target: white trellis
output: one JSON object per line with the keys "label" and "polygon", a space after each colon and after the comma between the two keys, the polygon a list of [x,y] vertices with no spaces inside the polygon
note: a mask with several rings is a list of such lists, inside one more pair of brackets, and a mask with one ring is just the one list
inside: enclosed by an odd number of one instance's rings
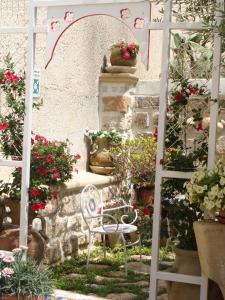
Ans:
{"label": "white trellis", "polygon": [[[149,23],[148,28],[151,30],[163,30],[162,61],[160,99],[160,113],[158,131],[158,146],[155,191],[155,199],[153,225],[153,235],[152,258],[151,271],[150,294],[150,300],[155,300],[157,291],[157,280],[161,279],[179,282],[184,282],[194,284],[201,285],[201,291],[200,300],[206,300],[207,296],[207,280],[203,277],[192,276],[158,271],[159,240],[161,205],[161,189],[162,179],[166,177],[171,178],[189,179],[192,173],[171,171],[164,170],[160,162],[164,155],[164,143],[167,105],[168,91],[168,82],[171,30],[204,30],[203,25],[199,22],[180,22],[172,23],[172,0],[165,0],[164,5],[164,18],[163,22]],[[31,125],[33,96],[32,94],[33,72],[35,60],[35,42],[37,33],[47,33],[48,29],[47,26],[37,26],[37,9],[41,7],[46,7],[72,5],[102,4],[117,3],[140,2],[143,0],[97,0],[29,0],[29,24],[25,27],[0,27],[0,34],[9,34],[24,33],[28,35],[27,67],[26,78],[26,115],[24,125],[23,154],[21,161],[0,160],[0,166],[22,167],[22,183],[20,223],[20,246],[27,246],[28,220],[28,193],[30,174]],[[218,110],[218,101],[219,94],[220,72],[221,38],[216,35],[214,45],[213,75],[212,80],[212,91],[211,96],[212,98],[210,115],[211,119],[209,139],[208,168],[213,167],[215,155],[216,129]],[[224,5],[224,1],[221,0],[217,2],[222,9]]]}

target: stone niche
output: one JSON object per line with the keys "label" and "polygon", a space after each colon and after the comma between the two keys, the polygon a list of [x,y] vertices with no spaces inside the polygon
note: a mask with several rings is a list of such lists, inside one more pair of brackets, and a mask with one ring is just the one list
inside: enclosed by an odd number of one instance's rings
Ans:
{"label": "stone niche", "polygon": [[[39,231],[44,231],[45,238],[47,242],[46,245],[44,263],[49,265],[59,263],[71,258],[71,256],[78,255],[80,251],[86,249],[88,241],[88,233],[87,226],[84,221],[81,213],[80,206],[81,191],[85,185],[92,184],[96,186],[103,195],[103,201],[107,201],[114,198],[117,190],[116,185],[115,178],[110,176],[104,176],[86,172],[82,172],[78,174],[74,174],[74,178],[63,186],[59,193],[58,199],[49,201],[45,209],[40,212],[40,215],[45,219],[45,228],[41,227],[40,219],[35,219],[33,222],[33,228]],[[95,234],[95,243],[101,242],[101,237]]]}

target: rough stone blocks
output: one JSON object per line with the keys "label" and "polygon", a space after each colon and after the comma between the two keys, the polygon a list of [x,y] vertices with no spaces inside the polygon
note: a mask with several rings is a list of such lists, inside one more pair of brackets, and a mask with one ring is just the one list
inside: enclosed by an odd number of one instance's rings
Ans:
{"label": "rough stone blocks", "polygon": [[107,97],[103,97],[103,111],[110,111],[123,112],[127,112],[129,107],[131,104],[131,98],[126,96],[105,96]]}

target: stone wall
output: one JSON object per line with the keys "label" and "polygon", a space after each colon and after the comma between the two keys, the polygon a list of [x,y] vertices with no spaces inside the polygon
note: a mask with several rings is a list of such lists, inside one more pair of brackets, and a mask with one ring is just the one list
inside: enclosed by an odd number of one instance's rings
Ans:
{"label": "stone wall", "polygon": [[99,89],[100,127],[105,130],[115,129],[129,136],[134,136],[140,134],[148,134],[153,132],[154,128],[154,114],[158,113],[159,97],[159,81],[140,81],[135,75],[127,73],[104,73],[100,76],[99,83]]}
{"label": "stone wall", "polygon": [[[109,176],[103,176],[84,172],[73,176],[75,177],[59,191],[58,199],[54,201],[52,200],[48,203],[45,209],[40,212],[40,215],[44,217],[46,225],[46,228],[42,228],[40,219],[35,219],[33,222],[33,228],[37,230],[44,230],[47,240],[44,262],[47,264],[54,264],[66,260],[79,253],[80,250],[87,247],[88,239],[88,233],[87,226],[84,221],[81,212],[80,205],[81,191],[86,184],[93,184],[98,188],[100,193],[102,193],[104,202],[108,201],[115,197],[116,190],[115,179]],[[95,238],[95,242],[101,241],[100,236],[96,235]]]}

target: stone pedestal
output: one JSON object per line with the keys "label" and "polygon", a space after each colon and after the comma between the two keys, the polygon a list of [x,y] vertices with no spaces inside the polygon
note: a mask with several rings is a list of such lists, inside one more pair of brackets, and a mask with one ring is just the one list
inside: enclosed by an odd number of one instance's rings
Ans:
{"label": "stone pedestal", "polygon": [[127,73],[104,73],[99,77],[100,93],[100,128],[104,130],[109,130],[114,129],[129,136],[132,134],[132,126],[133,110],[135,99],[134,100],[135,88],[139,79],[135,75]]}

